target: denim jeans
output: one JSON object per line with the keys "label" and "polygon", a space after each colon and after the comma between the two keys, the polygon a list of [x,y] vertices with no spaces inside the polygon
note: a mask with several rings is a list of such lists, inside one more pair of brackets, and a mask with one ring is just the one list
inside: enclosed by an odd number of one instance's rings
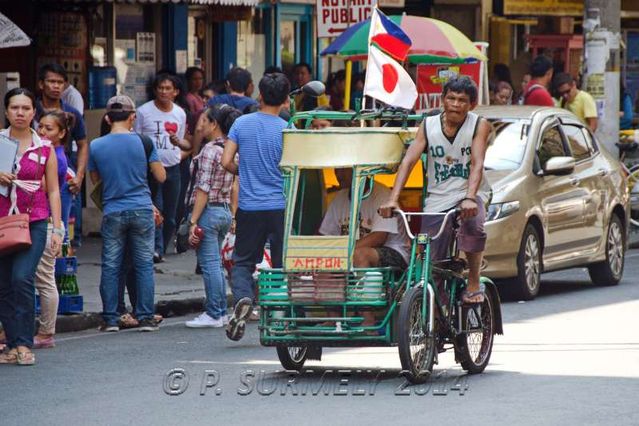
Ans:
{"label": "denim jeans", "polygon": [[166,179],[164,183],[158,185],[158,190],[154,202],[155,206],[161,211],[164,218],[163,224],[155,230],[155,252],[161,255],[164,255],[176,229],[176,214],[180,189],[180,164],[166,168]]}
{"label": "denim jeans", "polygon": [[226,234],[230,227],[232,219],[228,206],[216,206],[208,205],[203,212],[197,224],[204,230],[204,237],[201,241],[197,251],[197,256],[202,272],[206,296],[205,311],[212,318],[217,319],[227,314],[227,308],[226,285],[221,263],[221,258],[220,251]]}
{"label": "denim jeans", "polygon": [[0,257],[0,319],[6,334],[8,347],[13,348],[20,346],[32,347],[35,330],[35,272],[44,251],[47,237],[47,220],[42,220],[30,223],[30,233],[32,244],[29,248],[12,254]]}
{"label": "denim jeans", "polygon": [[131,258],[131,243],[127,237],[125,245],[123,264],[120,274],[118,285],[118,298],[117,313],[120,315],[127,313],[125,298],[125,288],[128,293],[130,304],[132,308],[135,308],[137,302],[135,269],[134,264]]}
{"label": "denim jeans", "polygon": [[154,222],[152,209],[140,209],[113,213],[104,216],[101,230],[103,242],[102,253],[102,267],[100,287],[100,292],[103,304],[103,318],[108,325],[117,325],[119,316],[117,311],[118,301],[118,289],[127,239],[131,248],[130,257],[135,266],[135,275],[137,299],[135,309],[135,314],[138,320],[150,319],[154,312],[153,243]]}
{"label": "denim jeans", "polygon": [[232,289],[235,302],[244,297],[254,298],[254,285],[253,274],[256,268],[256,264],[262,259],[264,247],[267,239],[270,241],[271,259],[274,268],[282,268],[282,243],[284,224],[284,210],[254,211],[246,211],[238,209],[236,213],[236,238],[233,256],[234,264],[232,271]]}
{"label": "denim jeans", "polygon": [[[71,204],[72,206],[71,212],[72,211],[75,219],[74,232],[74,239],[73,244],[79,247],[81,243],[82,231],[82,191],[74,195],[69,192],[67,187],[67,191],[72,198],[73,196]],[[75,171],[77,171],[78,157],[77,151],[72,151],[69,157],[70,161],[71,168]]]}
{"label": "denim jeans", "polygon": [[68,241],[69,223],[69,219],[71,210],[73,203],[73,194],[69,191],[68,187],[68,183],[65,182],[60,188],[61,208],[61,219],[64,225],[65,229],[65,241]]}

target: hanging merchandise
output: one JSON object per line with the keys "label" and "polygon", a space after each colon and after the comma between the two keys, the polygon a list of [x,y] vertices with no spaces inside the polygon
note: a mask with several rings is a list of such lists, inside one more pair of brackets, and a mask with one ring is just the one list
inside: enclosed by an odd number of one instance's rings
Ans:
{"label": "hanging merchandise", "polygon": [[50,63],[58,63],[66,69],[70,83],[82,93],[86,92],[88,53],[88,42],[87,37],[88,29],[85,17],[82,13],[72,12],[42,11],[38,28],[38,37],[37,67]]}

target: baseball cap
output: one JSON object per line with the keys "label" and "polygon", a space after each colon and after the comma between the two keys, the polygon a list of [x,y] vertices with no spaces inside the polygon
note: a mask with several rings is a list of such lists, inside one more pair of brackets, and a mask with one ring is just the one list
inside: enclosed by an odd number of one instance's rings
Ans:
{"label": "baseball cap", "polygon": [[118,95],[109,99],[106,105],[106,112],[136,112],[136,106],[134,102],[130,97],[123,95]]}

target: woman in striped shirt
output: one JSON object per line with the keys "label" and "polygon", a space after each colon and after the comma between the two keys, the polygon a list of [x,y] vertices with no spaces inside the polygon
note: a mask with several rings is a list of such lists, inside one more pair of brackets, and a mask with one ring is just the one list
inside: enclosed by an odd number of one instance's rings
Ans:
{"label": "woman in striped shirt", "polygon": [[[225,278],[223,274],[220,253],[220,248],[232,222],[231,197],[234,175],[225,170],[221,162],[223,149],[227,134],[236,118],[242,114],[230,105],[219,104],[207,109],[200,118],[197,131],[201,133],[204,139],[209,141],[195,158],[192,166],[192,190],[188,204],[192,209],[190,221],[189,240],[192,245],[197,245],[197,256],[202,272],[206,296],[205,311],[201,315],[186,323],[187,327],[195,328],[212,327],[217,328],[222,327],[228,322]],[[196,230],[199,226],[203,232],[203,236],[198,236]],[[195,166],[197,170],[193,173]]]}

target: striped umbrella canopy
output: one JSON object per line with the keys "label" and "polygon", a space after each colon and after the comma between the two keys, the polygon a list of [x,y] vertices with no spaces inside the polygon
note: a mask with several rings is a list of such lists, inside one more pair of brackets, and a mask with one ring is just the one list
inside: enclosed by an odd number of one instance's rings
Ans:
{"label": "striped umbrella canopy", "polygon": [[[419,64],[429,63],[446,64],[452,64],[469,63],[479,61],[486,61],[487,59],[463,33],[448,23],[430,18],[405,15],[394,15],[389,17],[396,24],[411,38],[412,45],[408,53],[408,59],[410,63]],[[370,24],[370,19],[351,26],[339,36],[325,49],[321,52],[321,56],[330,55],[335,55],[347,60],[366,60],[368,55],[368,40]]]}

